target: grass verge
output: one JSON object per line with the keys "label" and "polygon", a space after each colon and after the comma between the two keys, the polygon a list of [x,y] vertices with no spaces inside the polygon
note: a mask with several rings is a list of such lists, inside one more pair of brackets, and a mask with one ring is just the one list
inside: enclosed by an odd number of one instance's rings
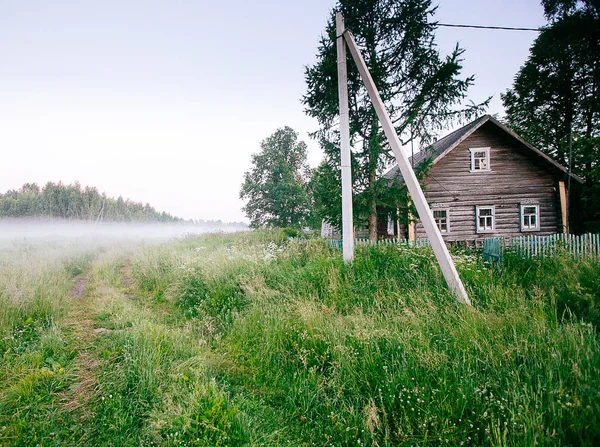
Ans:
{"label": "grass verge", "polygon": [[[11,289],[35,297],[36,290],[50,293],[44,306],[12,298],[18,305],[3,317],[4,343],[12,343],[10,331],[25,330],[27,341],[19,351],[4,347],[0,394],[0,441],[17,445],[41,443],[68,445],[191,445],[203,446],[282,445],[388,446],[405,445],[597,445],[600,441],[600,355],[598,335],[599,261],[586,258],[576,261],[564,255],[549,259],[524,260],[508,254],[501,272],[481,262],[476,252],[454,252],[453,256],[474,306],[458,305],[447,289],[429,248],[410,249],[402,246],[366,247],[357,251],[355,263],[347,265],[320,241],[287,240],[281,231],[184,239],[159,246],[145,246],[128,253],[107,249],[82,265],[89,283],[81,308],[64,305],[78,269],[53,263],[51,273],[43,255],[35,273],[2,277],[5,301]],[[21,327],[29,320],[34,329],[29,332]]]}

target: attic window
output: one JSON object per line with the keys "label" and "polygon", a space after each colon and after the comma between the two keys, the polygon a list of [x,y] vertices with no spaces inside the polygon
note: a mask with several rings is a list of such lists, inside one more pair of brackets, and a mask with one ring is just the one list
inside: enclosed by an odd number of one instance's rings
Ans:
{"label": "attic window", "polygon": [[470,171],[473,172],[490,171],[490,150],[489,146],[484,148],[470,148],[471,158],[471,167]]}

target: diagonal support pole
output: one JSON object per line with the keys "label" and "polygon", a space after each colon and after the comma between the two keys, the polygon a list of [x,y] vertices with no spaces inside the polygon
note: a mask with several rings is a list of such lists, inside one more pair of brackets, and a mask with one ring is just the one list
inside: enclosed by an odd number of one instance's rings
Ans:
{"label": "diagonal support pole", "polygon": [[447,284],[454,293],[459,302],[470,305],[470,301],[443,239],[435,222],[433,215],[414,172],[410,166],[408,158],[401,149],[401,145],[395,130],[377,89],[351,32],[347,30],[343,34],[364,83],[383,129],[394,154],[401,172],[420,217]]}

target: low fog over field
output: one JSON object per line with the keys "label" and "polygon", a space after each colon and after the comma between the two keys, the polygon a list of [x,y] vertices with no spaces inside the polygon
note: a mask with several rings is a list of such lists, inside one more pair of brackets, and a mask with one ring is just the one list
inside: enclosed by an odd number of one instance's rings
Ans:
{"label": "low fog over field", "polygon": [[125,223],[107,222],[99,223],[63,220],[17,219],[0,219],[0,244],[26,240],[30,242],[45,240],[83,239],[106,240],[119,240],[124,239],[134,241],[142,241],[146,242],[163,240],[171,238],[209,233],[245,231],[249,229],[242,223],[227,223],[213,222],[191,223],[186,222],[178,223]]}

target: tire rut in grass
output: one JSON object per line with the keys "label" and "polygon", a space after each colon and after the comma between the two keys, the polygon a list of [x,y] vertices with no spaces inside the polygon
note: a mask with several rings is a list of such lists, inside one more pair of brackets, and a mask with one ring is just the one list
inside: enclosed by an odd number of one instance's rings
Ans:
{"label": "tire rut in grass", "polygon": [[72,299],[71,310],[66,319],[66,326],[70,331],[77,356],[74,361],[74,381],[63,397],[63,407],[66,411],[82,420],[89,419],[90,415],[87,405],[94,393],[96,382],[94,371],[98,363],[89,352],[89,344],[92,322],[88,300],[88,273],[82,273],[77,277],[70,294]]}
{"label": "tire rut in grass", "polygon": [[61,400],[64,411],[68,413],[74,422],[79,425],[79,431],[81,435],[79,442],[84,443],[90,441],[89,436],[98,436],[96,425],[98,414],[98,405],[101,399],[103,374],[106,360],[102,356],[102,338],[121,329],[115,329],[112,325],[112,319],[105,316],[105,300],[122,299],[131,299],[125,286],[131,284],[125,279],[128,275],[124,268],[120,285],[113,284],[99,273],[103,270],[91,271],[95,267],[91,267],[78,276],[71,291],[71,308],[65,322],[69,330],[73,350],[77,353],[73,363],[73,382],[70,388],[65,391]]}
{"label": "tire rut in grass", "polygon": [[89,272],[84,272],[77,277],[70,295],[72,299],[71,311],[66,320],[66,325],[70,330],[71,336],[74,344],[73,349],[78,353],[74,361],[74,382],[63,398],[63,408],[81,422],[88,420],[94,415],[90,409],[90,404],[96,392],[98,383],[96,371],[100,363],[95,352],[93,337],[102,332],[111,332],[105,328],[94,328],[94,318],[95,312],[92,305],[92,298],[89,293]]}
{"label": "tire rut in grass", "polygon": [[86,275],[82,274],[78,276],[75,284],[71,291],[70,295],[72,299],[80,299],[84,298],[87,293],[88,285],[88,279]]}

